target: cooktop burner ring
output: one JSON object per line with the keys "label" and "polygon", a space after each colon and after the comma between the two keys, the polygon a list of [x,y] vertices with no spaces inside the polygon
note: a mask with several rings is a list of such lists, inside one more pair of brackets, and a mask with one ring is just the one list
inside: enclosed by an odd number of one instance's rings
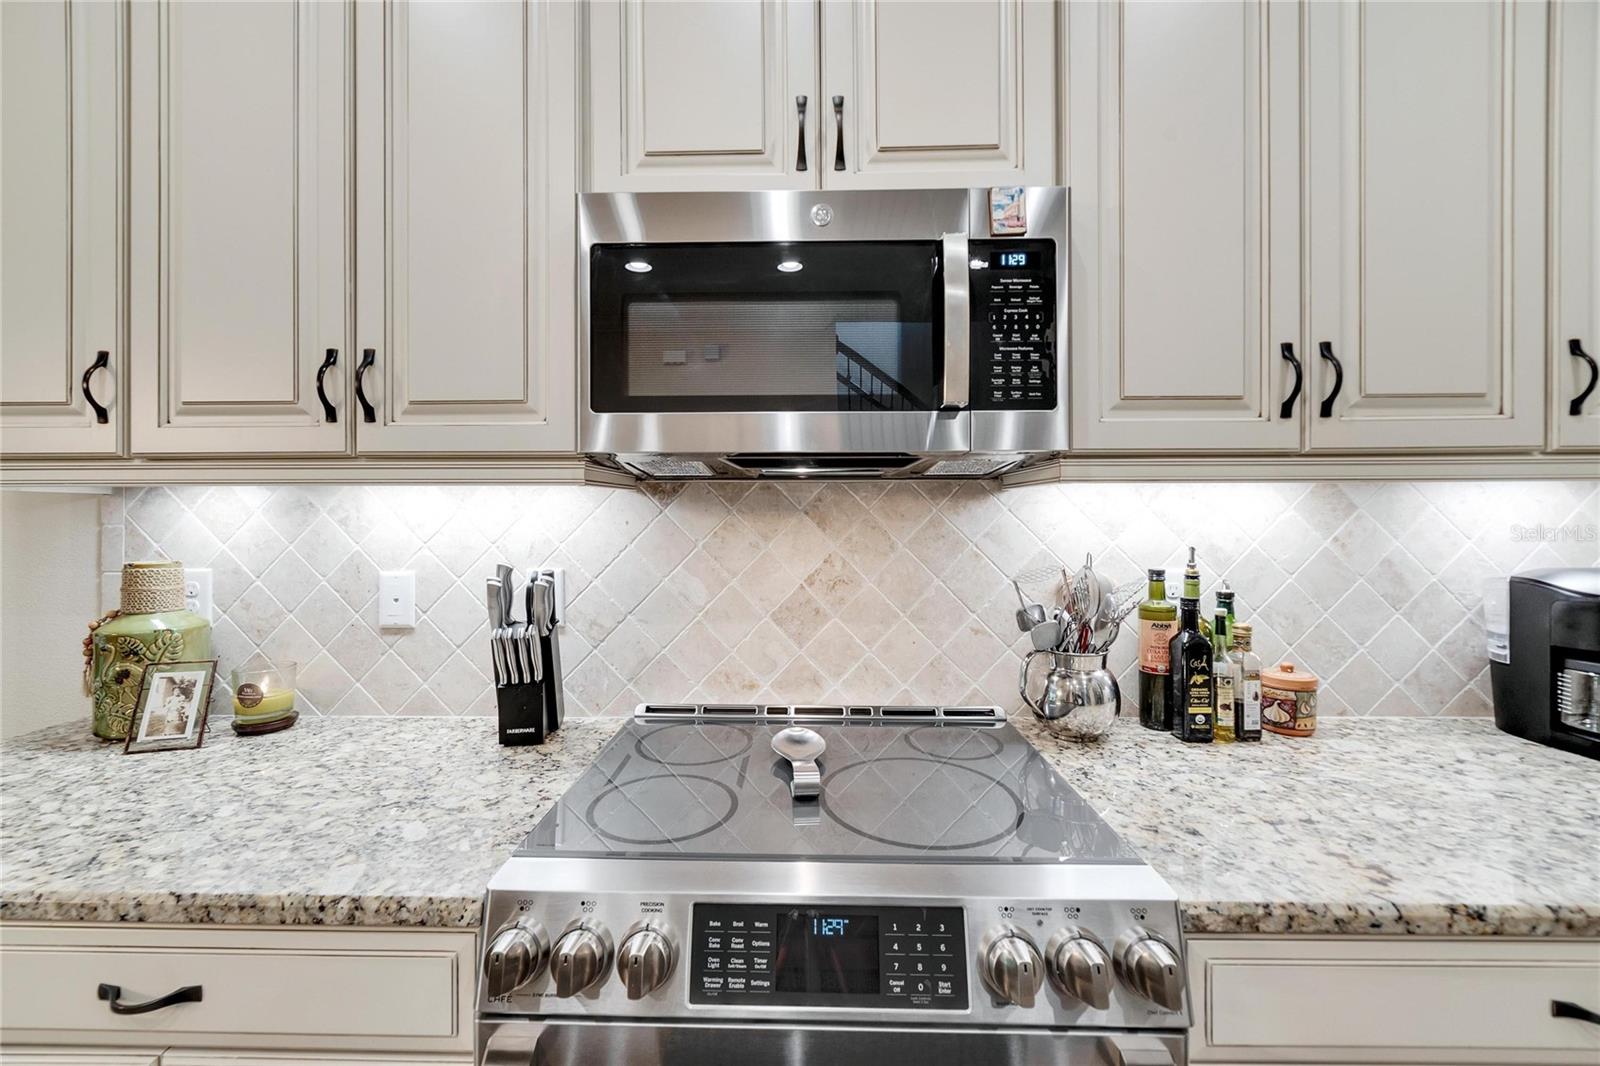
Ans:
{"label": "cooktop burner ring", "polygon": [[[988,730],[932,725],[914,727],[905,734],[906,743],[913,749],[937,761],[976,762],[985,761],[1001,754],[1004,749],[1003,743]],[[972,754],[943,753],[929,750],[918,743],[918,736],[930,732],[936,735],[959,738],[963,742],[982,737],[986,749]]]}
{"label": "cooktop burner ring", "polygon": [[[705,766],[714,765],[738,759],[751,749],[753,742],[752,731],[729,725],[719,725],[715,728],[727,730],[737,735],[742,743],[738,750],[727,753],[718,753],[707,759],[677,760],[663,757],[648,750],[648,742],[658,735],[674,730],[673,725],[665,725],[637,738],[634,745],[636,753],[645,760],[664,766]],[[695,736],[701,736],[712,726],[697,724]]]}
{"label": "cooktop burner ring", "polygon": [[[739,807],[738,795],[726,784],[713,778],[697,774],[662,773],[614,783],[594,797],[584,814],[584,821],[595,834],[615,842],[645,846],[657,846],[665,844],[679,844],[713,832],[725,825],[734,817]],[[710,824],[690,832],[652,837],[631,837],[611,832],[602,827],[595,812],[608,797],[648,781],[667,780],[681,782],[694,781],[716,786],[727,800],[727,809]]]}
{"label": "cooktop burner ring", "polygon": [[[864,838],[889,846],[929,852],[955,852],[968,851],[1012,837],[1024,818],[1025,810],[1022,800],[1012,789],[998,779],[957,761],[946,762],[921,756],[880,756],[846,764],[824,773],[820,805],[826,814],[841,827]],[[855,825],[841,815],[829,802],[830,790],[839,788],[839,778],[850,771],[877,767],[896,762],[912,762],[937,766],[974,775],[991,787],[985,791],[997,790],[1010,800],[1016,812],[999,831],[981,839],[951,843],[919,843],[899,840],[870,832]]]}

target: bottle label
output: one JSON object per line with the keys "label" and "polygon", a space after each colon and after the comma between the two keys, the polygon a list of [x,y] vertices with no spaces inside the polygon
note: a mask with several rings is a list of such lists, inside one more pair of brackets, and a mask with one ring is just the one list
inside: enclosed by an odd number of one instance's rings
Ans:
{"label": "bottle label", "polygon": [[1140,669],[1148,673],[1166,675],[1170,668],[1169,644],[1177,626],[1176,620],[1141,619],[1139,623],[1139,653]]}
{"label": "bottle label", "polygon": [[1213,688],[1210,675],[1206,671],[1195,669],[1188,674],[1186,704],[1191,710],[1204,710],[1210,712],[1213,708]]}
{"label": "bottle label", "polygon": [[1215,689],[1215,707],[1218,723],[1222,725],[1231,726],[1233,721],[1234,695],[1234,685],[1233,678],[1219,673],[1216,680]]}
{"label": "bottle label", "polygon": [[1245,732],[1259,732],[1261,728],[1261,684],[1259,678],[1247,678],[1244,682],[1242,696],[1242,709],[1240,725]]}

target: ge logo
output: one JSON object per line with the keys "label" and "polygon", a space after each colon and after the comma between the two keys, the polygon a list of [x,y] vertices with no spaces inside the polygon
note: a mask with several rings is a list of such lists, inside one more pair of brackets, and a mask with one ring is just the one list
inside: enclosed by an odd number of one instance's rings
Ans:
{"label": "ge logo", "polygon": [[1142,921],[1146,919],[1148,915],[1148,909],[1143,907],[1131,908],[1130,913],[1135,920]]}
{"label": "ge logo", "polygon": [[833,212],[831,206],[825,203],[820,203],[813,206],[810,211],[810,219],[817,227],[824,227],[831,223],[833,216]]}

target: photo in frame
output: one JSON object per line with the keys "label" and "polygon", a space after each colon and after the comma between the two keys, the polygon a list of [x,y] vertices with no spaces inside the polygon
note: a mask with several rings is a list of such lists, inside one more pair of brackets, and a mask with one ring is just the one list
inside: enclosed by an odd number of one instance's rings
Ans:
{"label": "photo in frame", "polygon": [[125,753],[138,753],[199,748],[203,741],[210,700],[216,676],[217,659],[194,661],[177,661],[152,664],[145,669],[125,747]]}

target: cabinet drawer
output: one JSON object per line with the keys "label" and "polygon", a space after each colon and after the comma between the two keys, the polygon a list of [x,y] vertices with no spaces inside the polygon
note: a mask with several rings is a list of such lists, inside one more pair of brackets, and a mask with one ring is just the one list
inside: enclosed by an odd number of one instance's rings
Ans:
{"label": "cabinet drawer", "polygon": [[[280,1036],[319,1041],[342,1039],[449,1039],[460,1034],[463,998],[470,993],[471,933],[187,929],[65,928],[0,928],[0,1010],[9,1039],[96,1034],[137,1035],[168,1042],[232,1043],[218,1037],[242,1037],[245,1044]],[[136,1015],[115,1015],[96,993],[100,983],[120,986],[124,1002],[141,1002],[189,985],[201,985],[203,999]]]}
{"label": "cabinet drawer", "polygon": [[1218,941],[1203,944],[1206,1046],[1216,1049],[1302,1048],[1471,1052],[1469,1057],[1498,1052],[1591,1052],[1600,1048],[1600,1033],[1592,1026],[1550,1016],[1551,1000],[1569,1000],[1594,1010],[1600,1006],[1600,948],[1591,943],[1359,943],[1288,939],[1262,948],[1262,940],[1234,946]]}

